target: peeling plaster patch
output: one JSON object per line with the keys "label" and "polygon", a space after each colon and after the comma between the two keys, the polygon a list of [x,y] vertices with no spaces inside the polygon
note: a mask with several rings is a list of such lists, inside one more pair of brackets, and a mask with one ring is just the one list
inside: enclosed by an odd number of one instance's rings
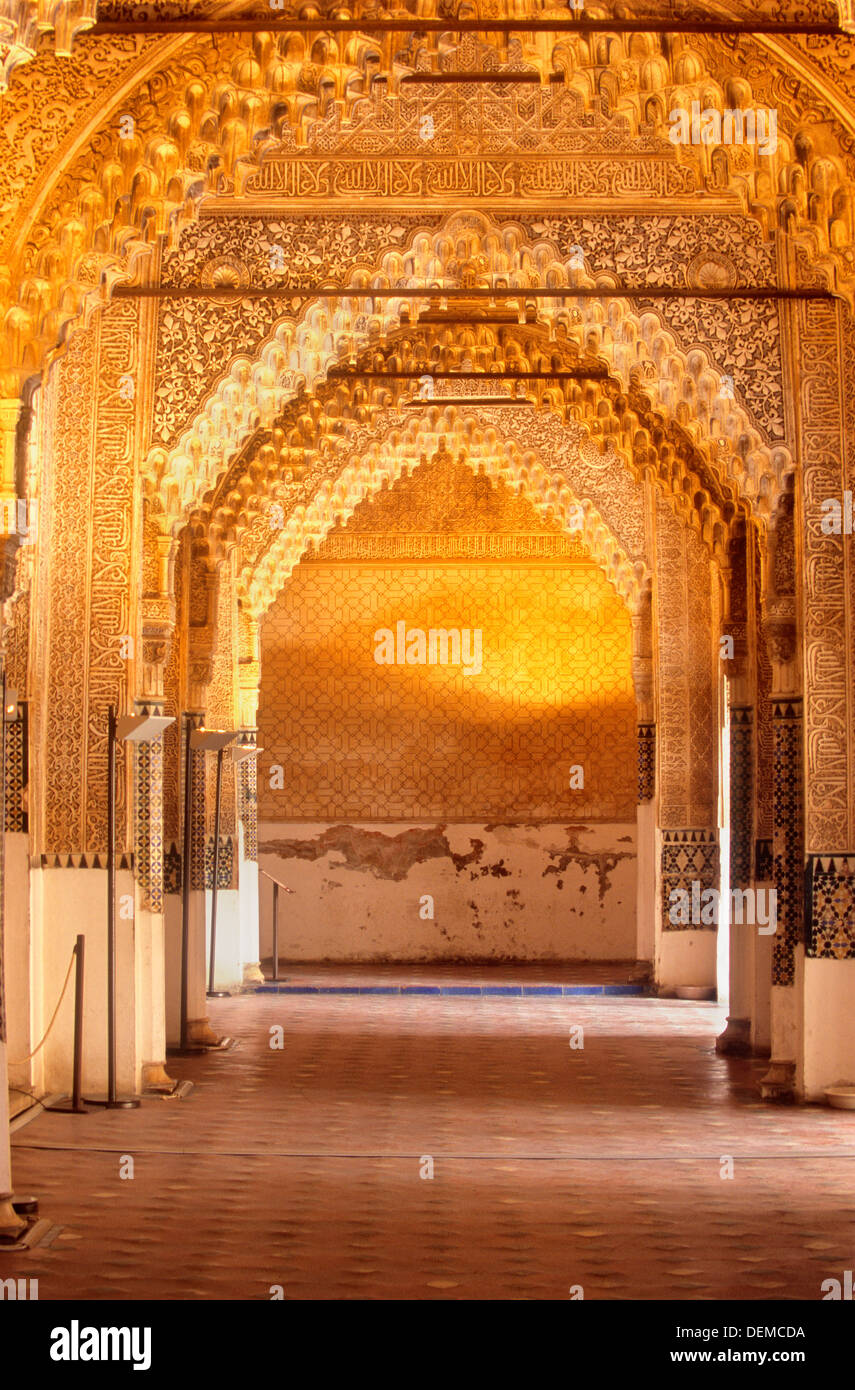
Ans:
{"label": "peeling plaster patch", "polygon": [[[470,872],[470,881],[474,881],[478,878],[490,875],[494,877],[511,877],[511,871],[505,867],[505,862],[502,858],[495,864],[482,865],[478,870]],[[479,841],[469,841],[474,845],[478,844],[478,858],[483,848],[483,844]],[[470,862],[473,856],[459,856],[462,866],[465,862]]]}
{"label": "peeling plaster patch", "polygon": [[474,901],[470,900],[468,904],[473,914],[473,927],[477,934],[481,934],[482,926],[479,915],[480,910],[478,904]]}
{"label": "peeling plaster patch", "polygon": [[494,877],[506,877],[510,876],[510,870],[506,869],[504,859],[500,859],[496,864],[482,867],[481,874],[483,875],[488,873]]}
{"label": "peeling plaster patch", "polygon": [[[551,874],[560,875],[566,872],[571,863],[584,870],[594,867],[598,873],[600,905],[604,903],[606,893],[610,886],[609,875],[623,859],[635,859],[635,853],[627,851],[606,851],[592,852],[580,848],[579,841],[581,835],[590,833],[589,827],[577,825],[564,827],[569,843],[567,850],[546,849],[546,853],[557,862],[546,867],[542,876],[546,877]],[[580,885],[580,894],[586,891],[585,885]],[[557,887],[562,887],[562,881],[559,876]]]}
{"label": "peeling plaster patch", "polygon": [[[471,852],[466,855],[455,854],[451,852],[447,840],[443,837],[447,852],[450,856],[458,872],[465,868],[470,864],[479,862],[484,850],[484,841],[470,838]],[[475,877],[474,873],[471,877]]]}
{"label": "peeling plaster patch", "polygon": [[346,825],[340,825],[326,829],[313,839],[268,840],[259,845],[259,853],[274,854],[284,859],[292,858],[315,861],[329,854],[341,854],[345,867],[371,873],[380,878],[402,881],[415,865],[434,858],[450,858],[458,872],[480,859],[484,849],[483,841],[470,839],[472,850],[467,854],[453,854],[442,824],[432,828],[412,828],[393,836]]}

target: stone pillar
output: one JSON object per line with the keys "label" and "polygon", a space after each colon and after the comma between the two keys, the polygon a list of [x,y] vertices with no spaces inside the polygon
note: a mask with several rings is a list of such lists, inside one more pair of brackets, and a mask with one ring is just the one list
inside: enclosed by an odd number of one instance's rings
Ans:
{"label": "stone pillar", "polygon": [[725,580],[725,607],[721,623],[720,648],[727,684],[729,722],[729,800],[728,811],[729,883],[722,883],[723,899],[719,930],[729,933],[729,1013],[726,1028],[716,1041],[717,1052],[729,1055],[749,1055],[751,1050],[755,924],[733,913],[731,893],[752,889],[754,821],[754,709],[750,674],[748,576],[745,527],[739,524],[730,542]]}
{"label": "stone pillar", "polygon": [[[94,1095],[105,1090],[107,1078],[107,876],[104,857],[107,841],[108,708],[127,712],[139,690],[140,632],[140,529],[142,493],[138,471],[145,412],[145,346],[153,320],[147,306],[125,301],[110,304],[74,333],[40,389],[40,484],[36,566],[40,635],[31,655],[29,692],[35,756],[29,792],[33,842],[30,875],[36,945],[32,986],[39,1036],[47,1026],[60,993],[78,932],[86,936],[86,1027],[84,1031],[83,1086]],[[130,850],[133,839],[130,762],[121,749],[116,787],[117,984],[117,1087],[134,1095],[142,1085],[145,1032],[141,1013],[151,982],[139,974],[151,963],[136,947],[134,924],[123,915],[136,894]],[[46,1089],[68,1090],[71,1079],[73,1010],[65,1005],[41,1052]]]}
{"label": "stone pillar", "polygon": [[[0,825],[0,1236],[14,1236],[24,1229],[26,1222],[15,1213],[11,1200],[13,1195],[11,1168],[7,1058],[7,1037],[5,991],[5,938],[6,916],[5,910],[6,878],[5,865],[6,823]],[[7,775],[7,738],[0,752],[0,772],[4,801],[8,794]]]}
{"label": "stone pillar", "polygon": [[[801,302],[796,312],[801,360],[799,375],[802,472],[803,596],[804,746],[807,792],[805,809],[806,889],[804,947],[795,954],[796,990],[800,1005],[800,1051],[797,1055],[796,1092],[801,1099],[821,1102],[829,1085],[855,1086],[855,760],[855,543],[852,532],[852,500],[855,495],[855,384],[852,371],[855,349],[855,317],[846,305],[835,301]],[[802,265],[805,276],[815,272],[815,266]]]}
{"label": "stone pillar", "polygon": [[[139,957],[147,958],[147,969],[140,972],[142,995],[140,1002],[140,1040],[143,1087],[150,1090],[172,1090],[176,1082],[166,1073],[166,966],[164,908],[163,735],[153,740],[134,744],[134,779],[133,824],[135,893],[135,948]],[[134,709],[137,714],[163,714],[163,705],[137,701]]]}
{"label": "stone pillar", "polygon": [[252,754],[237,764],[237,842],[239,865],[240,947],[244,983],[250,985],[263,982],[264,978],[260,966],[259,927],[259,878],[257,836],[257,730],[244,728],[239,731],[238,748],[252,748]]}
{"label": "stone pillar", "polygon": [[[190,908],[187,970],[188,992],[187,1004],[188,1036],[191,1045],[215,1046],[220,1041],[211,1028],[207,1013],[206,997],[208,969],[207,948],[206,873],[207,819],[206,794],[207,777],[206,754],[203,750],[190,750],[190,859],[188,865],[183,865],[183,873],[189,874],[190,892]],[[196,709],[185,712],[183,738],[189,737],[193,729],[204,727],[204,711]],[[182,742],[182,770],[185,766],[184,747]]]}
{"label": "stone pillar", "polygon": [[[0,751],[0,773],[6,810],[5,821],[0,826],[0,1236],[15,1236],[24,1229],[26,1222],[16,1214],[11,1203],[12,1187],[9,1118],[8,1031],[6,1009],[6,963],[9,946],[9,909],[14,902],[28,920],[26,889],[28,885],[26,817],[22,800],[27,752],[24,721],[19,718],[6,726],[6,736]],[[7,538],[20,531],[16,465],[22,410],[18,398],[0,399],[0,550],[5,551]],[[4,600],[7,595],[5,563],[0,576]],[[14,901],[23,886],[25,891],[21,905]],[[7,635],[0,617],[4,649]],[[19,670],[11,679],[21,679],[26,673]],[[30,1029],[28,1025],[23,1034],[29,1040]],[[23,1006],[29,1016],[29,998]],[[13,893],[9,892],[10,876],[13,883]],[[30,983],[25,969],[25,979],[19,983]]]}
{"label": "stone pillar", "polygon": [[[767,904],[774,889],[773,832],[773,798],[774,736],[771,705],[772,669],[762,618],[762,564],[760,535],[756,530],[752,537],[752,623],[755,645],[755,738],[754,793],[755,813],[753,867],[753,885],[756,893],[763,892]],[[771,1007],[773,934],[754,932],[753,937],[754,972],[751,1017],[751,1045],[754,1056],[769,1056],[771,1052]]]}
{"label": "stone pillar", "polygon": [[803,705],[800,682],[794,600],[779,599],[774,608],[767,610],[766,634],[772,663],[771,707],[773,732],[773,885],[777,893],[777,927],[772,948],[771,1031],[771,1065],[760,1086],[764,1099],[787,1100],[794,1096],[796,1060],[800,1049],[796,991],[796,951],[803,933],[804,821],[803,758]]}
{"label": "stone pillar", "polygon": [[[245,984],[261,983],[264,978],[260,966],[260,904],[257,836],[258,830],[257,753],[238,764],[238,826],[241,950]],[[258,622],[239,606],[237,615],[239,716],[240,724],[239,745],[258,747],[257,718],[260,683],[260,659]]]}
{"label": "stone pillar", "polygon": [[822,1100],[828,1085],[855,1086],[855,889],[855,853],[807,855],[805,920],[806,924],[805,958],[802,964],[802,1052],[797,1069],[796,1084],[800,1098],[810,1101]]}
{"label": "stone pillar", "polygon": [[700,827],[672,829],[662,828],[659,833],[660,863],[660,908],[664,932],[668,934],[669,956],[669,974],[660,981],[663,994],[684,985],[711,990],[715,988],[715,937],[718,915],[712,890],[718,891],[720,874],[718,837],[716,829]]}
{"label": "stone pillar", "polygon": [[718,603],[710,554],[698,534],[660,498],[656,503],[656,568],[655,582],[657,661],[656,707],[657,769],[656,982],[660,993],[666,996],[685,986],[714,991],[716,983],[717,895],[708,892],[719,887],[719,851],[716,809],[718,746],[716,714],[718,675],[713,666],[713,639],[718,630]]}

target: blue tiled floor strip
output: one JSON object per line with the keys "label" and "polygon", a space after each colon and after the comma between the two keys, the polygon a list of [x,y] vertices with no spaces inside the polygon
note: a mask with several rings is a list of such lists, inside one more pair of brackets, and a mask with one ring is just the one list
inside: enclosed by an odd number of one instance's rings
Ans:
{"label": "blue tiled floor strip", "polygon": [[303,985],[269,982],[253,986],[250,992],[304,995],[310,994],[357,995],[386,995],[499,996],[523,997],[540,996],[643,996],[644,986],[635,984],[597,985],[470,985],[462,986],[406,985],[397,986]]}

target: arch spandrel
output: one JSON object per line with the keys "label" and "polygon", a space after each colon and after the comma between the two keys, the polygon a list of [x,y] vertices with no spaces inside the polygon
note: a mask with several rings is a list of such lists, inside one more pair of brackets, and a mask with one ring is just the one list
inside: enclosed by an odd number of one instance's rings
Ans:
{"label": "arch spandrel", "polygon": [[[627,372],[633,367],[633,348],[646,375],[677,382],[683,368],[671,358],[682,351],[697,379],[697,394],[686,401],[713,430],[713,413],[725,428],[721,382],[703,374],[711,367],[739,379],[733,401],[751,397],[755,428],[770,445],[784,436],[783,371],[778,348],[779,314],[775,303],[730,304],[726,301],[668,300],[628,305],[623,300],[527,302],[521,292],[531,287],[569,289],[671,280],[674,284],[722,289],[737,282],[773,288],[777,281],[775,248],[757,243],[756,227],[744,218],[641,218],[534,216],[517,220],[471,213],[400,215],[394,222],[338,215],[226,219],[213,217],[185,231],[175,252],[164,257],[163,277],[171,286],[322,283],[365,290],[466,283],[520,289],[519,317],[545,320],[556,335],[585,349],[589,335],[614,343]],[[239,384],[247,372],[262,371],[258,388],[311,383],[324,372],[330,354],[362,345],[418,317],[427,305],[403,299],[386,302],[342,295],[342,299],[228,300],[166,298],[158,317],[158,353],[164,364],[155,399],[151,444],[173,451],[232,376]],[[274,249],[288,270],[271,273]],[[224,353],[232,352],[230,370],[223,372]]]}
{"label": "arch spandrel", "polygon": [[[495,328],[478,325],[469,330],[470,343],[453,355],[455,368],[465,360],[479,369],[536,366],[538,370],[584,365],[586,352],[609,365],[617,379],[610,383],[576,383],[551,391],[540,382],[536,388],[541,404],[583,422],[603,440],[612,435],[644,466],[645,450],[667,462],[675,447],[666,437],[669,424],[699,451],[694,478],[683,477],[677,488],[690,501],[711,489],[735,505],[741,495],[759,515],[766,515],[792,462],[783,441],[772,450],[713,364],[705,344],[682,351],[654,308],[637,309],[623,300],[581,300],[574,305],[540,300],[537,321]],[[340,449],[344,430],[387,407],[409,390],[400,382],[360,384],[323,379],[331,366],[387,364],[390,370],[443,362],[449,347],[440,325],[407,321],[418,309],[409,301],[375,301],[376,314],[358,313],[365,301],[354,299],[335,309],[325,300],[309,306],[302,321],[283,321],[254,361],[237,360],[209,398],[205,410],[171,455],[153,449],[147,467],[149,495],[166,531],[230,475],[229,460],[259,427],[279,431],[281,464],[301,469],[314,448]],[[535,256],[540,280],[552,277],[570,288],[586,279],[543,240],[530,247],[517,227],[498,230],[485,216],[452,216],[436,233],[413,236],[407,259],[399,249],[384,253],[373,287],[390,287],[394,272],[403,268],[420,284],[444,244],[462,236],[460,266],[478,266],[481,248],[501,235],[514,238],[501,269],[512,282],[527,257]],[[368,270],[354,274],[355,288],[373,283]],[[302,385],[321,394],[286,401]],[[628,391],[636,415],[627,415]]]}

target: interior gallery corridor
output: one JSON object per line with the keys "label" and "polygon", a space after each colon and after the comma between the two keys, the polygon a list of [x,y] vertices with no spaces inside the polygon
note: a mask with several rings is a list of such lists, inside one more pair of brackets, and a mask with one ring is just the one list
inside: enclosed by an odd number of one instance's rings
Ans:
{"label": "interior gallery corridor", "polygon": [[[324,993],[249,995],[212,1004],[212,1018],[239,1046],[175,1066],[195,1088],[182,1102],[151,1099],[139,1110],[107,1115],[41,1115],[13,1135],[15,1174],[60,1228],[47,1247],[0,1258],[0,1271],[38,1277],[40,1299],[271,1299],[304,1299],[820,1300],[822,1284],[851,1268],[853,1135],[850,1117],[826,1108],[770,1108],[757,1094],[762,1063],[718,1057],[713,1046],[724,1015],[716,1005],[593,995],[413,995]],[[482,972],[475,987],[514,988],[510,971]],[[455,988],[472,987],[473,972],[460,971]],[[441,975],[422,970],[422,982],[440,987]],[[281,1025],[285,1046],[270,1047]]]}
{"label": "interior gallery corridor", "polygon": [[[79,1300],[113,1325],[111,1302],[181,1303],[216,1330],[217,1303],[292,1300],[566,1301],[624,1351],[656,1345],[650,1324],[673,1304],[803,1304],[817,1321],[855,1293],[855,101],[855,0],[237,0],[0,0],[0,1303]],[[68,1309],[54,1360],[75,1360],[80,1319]],[[622,1339],[604,1319],[620,1301]]]}

